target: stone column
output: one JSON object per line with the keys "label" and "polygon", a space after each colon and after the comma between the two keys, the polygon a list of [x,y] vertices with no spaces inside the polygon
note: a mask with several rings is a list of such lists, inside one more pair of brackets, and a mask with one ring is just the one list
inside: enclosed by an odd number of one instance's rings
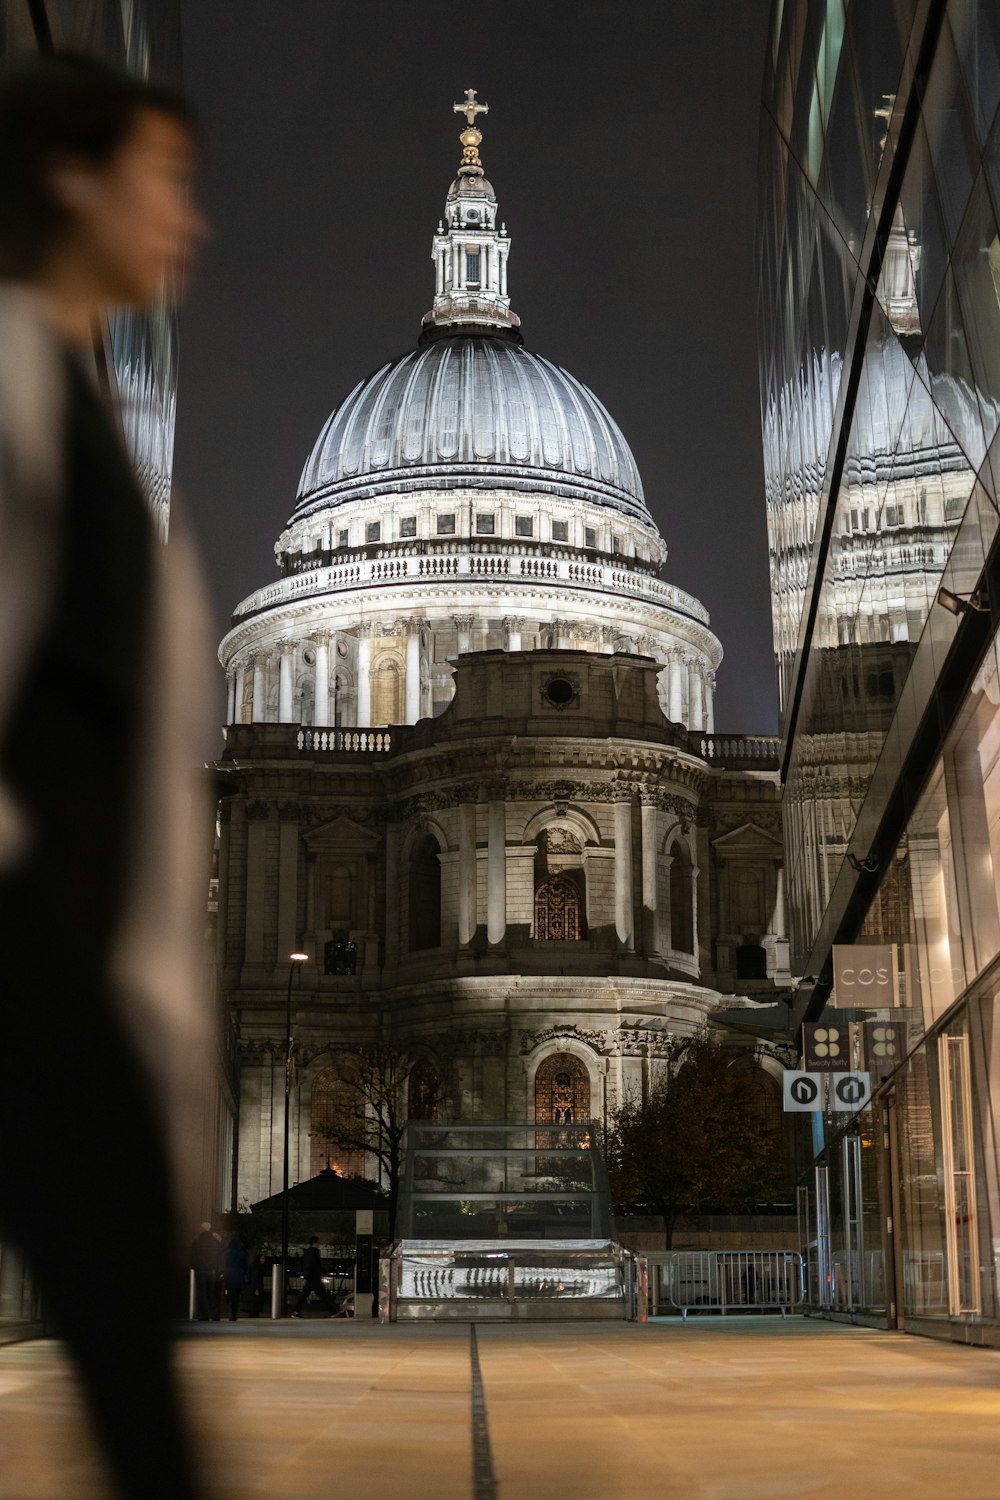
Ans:
{"label": "stone column", "polygon": [[279,723],[291,723],[293,719],[293,658],[294,648],[291,643],[283,643],[280,650],[279,669],[278,718]]}
{"label": "stone column", "polygon": [[366,728],[371,726],[371,642],[372,626],[370,622],[362,622],[358,629],[357,668],[357,699],[356,722],[358,727]]}
{"label": "stone column", "polygon": [[263,962],[263,938],[266,894],[265,885],[265,859],[268,830],[268,805],[263,801],[253,800],[246,806],[247,826],[247,853],[245,899],[245,938],[244,961],[249,964]]}
{"label": "stone column", "polygon": [[601,651],[605,654],[614,654],[616,633],[614,627],[601,626]]}
{"label": "stone column", "polygon": [[680,653],[676,650],[671,650],[669,657],[669,703],[668,716],[671,721],[677,723],[683,722],[683,688],[682,677],[683,667]]}
{"label": "stone column", "polygon": [[405,685],[405,723],[414,725],[420,717],[420,671],[421,623],[418,619],[412,619],[408,622],[406,642]]}
{"label": "stone column", "polygon": [[260,653],[253,658],[253,680],[251,722],[256,723],[264,722],[266,711],[266,670],[268,659],[266,653]]}
{"label": "stone column", "polygon": [[243,702],[245,686],[245,665],[241,663],[236,670],[235,679],[234,704],[234,712],[231,723],[243,723]]}
{"label": "stone column", "polygon": [[572,622],[561,619],[555,619],[552,626],[555,633],[556,642],[556,649],[570,649],[572,645]]}
{"label": "stone column", "polygon": [[458,654],[465,654],[473,651],[472,634],[475,622],[474,616],[470,615],[452,617],[458,635],[457,650]]}
{"label": "stone column", "polygon": [[233,670],[227,673],[227,695],[226,724],[232,724],[236,722],[236,674]]}
{"label": "stone column", "polygon": [[477,924],[476,859],[476,809],[473,804],[463,803],[458,808],[459,824],[458,911],[458,941],[461,946],[469,944],[475,935]]}
{"label": "stone column", "polygon": [[522,617],[505,617],[502,622],[504,633],[505,644],[504,649],[510,652],[518,652],[522,649],[521,642],[521,631],[524,621]]}
{"label": "stone column", "polygon": [[642,945],[645,956],[652,956],[658,951],[657,892],[657,843],[658,809],[652,802],[642,801],[640,807],[641,826],[642,894]]}
{"label": "stone column", "polygon": [[716,680],[714,672],[709,672],[706,677],[705,690],[705,731],[709,734],[714,734],[715,730],[714,701],[714,695]]}
{"label": "stone column", "polygon": [[498,944],[503,941],[506,929],[506,813],[505,802],[501,800],[491,800],[488,805],[488,836],[487,881],[488,898],[487,929],[488,940],[492,944]]}
{"label": "stone column", "polygon": [[689,708],[689,728],[699,731],[704,729],[702,699],[702,681],[701,668],[696,662],[692,661],[688,670],[688,678],[689,692],[688,696]]}
{"label": "stone column", "polygon": [[631,800],[614,803],[615,873],[615,918],[616,932],[620,945],[629,951],[634,949],[631,813]]}
{"label": "stone column", "polygon": [[329,637],[323,633],[315,637],[314,688],[314,724],[321,727],[329,726],[333,721],[330,709],[330,670]]}

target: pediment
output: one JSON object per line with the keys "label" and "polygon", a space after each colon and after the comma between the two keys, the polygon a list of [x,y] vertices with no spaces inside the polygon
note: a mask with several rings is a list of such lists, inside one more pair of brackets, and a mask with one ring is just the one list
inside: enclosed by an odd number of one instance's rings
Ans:
{"label": "pediment", "polygon": [[342,813],[334,819],[309,830],[302,838],[309,851],[316,853],[371,853],[375,851],[380,840],[378,835]]}
{"label": "pediment", "polygon": [[728,858],[766,857],[772,859],[783,859],[783,846],[782,841],[753,822],[749,821],[711,841],[718,856]]}

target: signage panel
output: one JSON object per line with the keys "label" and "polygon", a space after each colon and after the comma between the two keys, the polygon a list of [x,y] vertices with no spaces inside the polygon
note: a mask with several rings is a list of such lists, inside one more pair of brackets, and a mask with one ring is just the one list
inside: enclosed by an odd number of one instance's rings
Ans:
{"label": "signage panel", "polygon": [[823,1110],[825,1089],[825,1080],[819,1075],[786,1069],[783,1075],[783,1107],[785,1112],[816,1112]]}
{"label": "signage panel", "polygon": [[819,1023],[807,1023],[802,1026],[802,1065],[808,1072],[842,1072],[854,1064],[852,1026],[842,1021],[837,1021],[832,1024],[826,1021]]}
{"label": "signage panel", "polygon": [[856,1112],[868,1106],[871,1098],[871,1080],[868,1072],[844,1072],[830,1075],[831,1089],[831,1109],[835,1112]]}
{"label": "signage panel", "polygon": [[863,1024],[864,1065],[877,1084],[892,1073],[902,1060],[906,1050],[906,1027],[902,1021],[870,1021]]}
{"label": "signage panel", "polygon": [[832,1003],[839,1007],[882,1008],[893,1007],[899,1004],[899,991],[897,969],[897,954],[895,945],[833,945],[833,970],[834,982]]}

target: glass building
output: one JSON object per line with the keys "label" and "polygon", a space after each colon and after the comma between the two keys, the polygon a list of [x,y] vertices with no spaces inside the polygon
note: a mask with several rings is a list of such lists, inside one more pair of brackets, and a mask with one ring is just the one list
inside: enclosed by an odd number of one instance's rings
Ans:
{"label": "glass building", "polygon": [[[55,51],[75,51],[97,56],[155,82],[176,86],[180,80],[180,0],[7,0],[0,8],[0,66],[6,67],[30,57]],[[102,384],[111,389],[127,445],[148,498],[160,540],[167,540],[176,407],[177,369],[177,312],[163,301],[148,314],[123,310],[110,319],[94,352]]]}
{"label": "glass building", "polygon": [[977,0],[774,0],[763,91],[758,229],[760,372],[773,617],[781,716],[787,885],[793,972],[815,977],[807,1021],[853,1020],[835,981],[834,945],[888,946],[900,1007],[853,1016],[894,1025],[852,1031],[857,1063],[862,1034],[871,1042],[864,1059],[876,1086],[874,1114],[814,1116],[814,1157],[799,1204],[814,1305],[969,1342],[1000,1342],[997,1259],[1000,1248],[1000,672],[1000,434],[1000,7]]}

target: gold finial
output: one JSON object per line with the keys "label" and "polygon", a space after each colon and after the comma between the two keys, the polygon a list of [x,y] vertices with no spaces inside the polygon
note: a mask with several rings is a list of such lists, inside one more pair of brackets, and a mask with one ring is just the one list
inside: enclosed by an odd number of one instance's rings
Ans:
{"label": "gold finial", "polygon": [[466,101],[453,104],[453,112],[466,114],[467,128],[460,133],[460,138],[463,148],[463,156],[459,171],[482,172],[482,164],[478,154],[478,147],[482,140],[482,135],[475,125],[476,114],[489,112],[488,104],[476,101],[476,89],[466,89]]}

